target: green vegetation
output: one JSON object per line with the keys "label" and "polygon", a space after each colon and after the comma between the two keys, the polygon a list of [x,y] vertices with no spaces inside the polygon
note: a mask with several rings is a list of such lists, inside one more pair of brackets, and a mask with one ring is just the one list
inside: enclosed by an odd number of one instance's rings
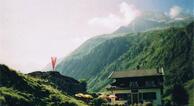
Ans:
{"label": "green vegetation", "polygon": [[56,86],[43,79],[36,78],[25,75],[22,74],[10,69],[6,66],[4,65],[0,65],[0,82],[1,80],[0,89],[0,102],[2,105],[9,106],[39,106],[65,106],[87,106],[86,104],[81,101],[77,100],[56,88]]}

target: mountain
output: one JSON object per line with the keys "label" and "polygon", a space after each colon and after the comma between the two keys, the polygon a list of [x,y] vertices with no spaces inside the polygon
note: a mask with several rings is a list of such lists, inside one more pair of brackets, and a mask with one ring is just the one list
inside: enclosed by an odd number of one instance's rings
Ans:
{"label": "mountain", "polygon": [[[145,69],[148,68],[152,68],[163,67],[165,72],[165,83],[167,86],[171,86],[175,83],[180,83],[182,84],[192,79],[193,79],[193,61],[194,63],[193,56],[194,49],[193,48],[194,43],[193,38],[193,23],[190,24],[183,28],[170,28],[161,30],[157,30],[140,33],[134,39],[133,36],[127,35],[129,39],[133,39],[133,44],[129,47],[127,52],[126,52],[116,60],[99,72],[101,73],[95,76],[97,77],[90,79],[89,84],[91,87],[92,91],[98,91],[106,86],[110,81],[110,80],[106,78],[109,76],[111,72],[116,70],[117,71],[121,70],[134,69],[139,65],[140,67]],[[94,86],[94,85],[98,85],[99,86]]]}
{"label": "mountain", "polygon": [[146,13],[142,17],[138,17],[127,26],[123,26],[111,34],[108,34],[97,36],[88,40],[77,49],[68,56],[62,59],[57,65],[56,70],[63,74],[63,75],[72,77],[76,79],[86,79],[88,84],[88,90],[91,92],[97,92],[105,90],[107,85],[112,82],[108,77],[113,71],[119,71],[131,69],[134,69],[138,66],[143,69],[163,67],[165,72],[165,97],[169,96],[171,93],[172,86],[177,83],[182,85],[186,87],[189,92],[194,90],[194,88],[190,86],[193,85],[193,69],[194,63],[193,59],[194,55],[193,26],[193,17],[183,17],[176,19],[172,19],[163,14]]}
{"label": "mountain", "polygon": [[163,67],[165,74],[165,92],[164,96],[168,98],[171,94],[172,88],[174,84],[179,84],[183,85],[189,94],[189,104],[194,104],[192,99],[192,95],[194,90],[193,74],[194,64],[194,37],[193,33],[194,29],[194,23],[190,20],[183,20],[179,21],[175,20],[173,21],[168,21],[163,27],[147,29],[147,31],[131,32],[129,27],[125,33],[117,32],[112,34],[100,36],[90,39],[82,45],[75,51],[69,56],[65,58],[57,65],[57,70],[64,75],[70,76],[79,79],[86,79],[88,83],[88,87],[89,91],[94,92],[103,91],[108,84],[113,81],[107,78],[114,71],[119,71],[131,69],[134,69],[138,66],[143,69]]}
{"label": "mountain", "polygon": [[158,30],[145,32],[139,34],[139,39],[138,44],[134,44],[134,46],[129,48],[129,50],[118,59],[102,70],[101,73],[96,76],[96,77],[89,81],[90,83],[91,91],[98,91],[104,89],[111,80],[106,78],[109,76],[112,71],[117,70],[121,70],[134,69],[138,65],[142,68],[144,69],[151,68],[163,67],[165,72],[165,92],[164,96],[168,96],[171,95],[172,88],[174,84],[179,84],[185,87],[189,95],[189,105],[193,106],[193,100],[194,84],[193,80],[194,80],[193,74],[194,64],[194,37],[193,33],[194,29],[194,23],[192,23],[182,28],[170,28],[162,30]]}
{"label": "mountain", "polygon": [[[87,106],[86,104],[81,101],[77,100],[74,98],[68,95],[66,94],[68,93],[63,92],[55,86],[55,84],[49,82],[49,81],[42,79],[33,77],[19,73],[11,69],[4,65],[0,65],[0,104],[3,106],[45,106],[49,105],[50,106]],[[54,74],[58,74],[58,76],[61,76],[57,73],[51,73]],[[74,82],[78,83],[77,81]],[[73,79],[68,79],[71,80]]]}
{"label": "mountain", "polygon": [[[56,68],[60,73],[64,75],[73,77],[76,79],[84,79],[88,80],[88,85],[89,90],[94,91],[98,91],[110,82],[107,80],[107,76],[111,71],[129,69],[134,68],[145,58],[148,65],[144,66],[146,68],[158,67],[162,65],[169,72],[170,65],[173,64],[171,60],[175,59],[178,56],[171,53],[175,53],[176,49],[180,53],[179,49],[183,51],[179,46],[186,48],[191,47],[187,45],[182,45],[182,41],[189,41],[186,37],[188,33],[192,34],[189,32],[184,32],[182,28],[189,24],[193,20],[189,18],[186,20],[170,20],[167,18],[159,18],[163,16],[155,18],[152,17],[152,19],[161,19],[158,21],[150,21],[152,15],[149,14],[145,17],[140,17],[135,20],[130,24],[128,26],[120,28],[112,34],[108,34],[99,36],[92,38],[87,41],[77,49],[70,55],[66,57],[60,62],[58,64]],[[168,59],[168,58],[164,56],[170,56],[169,62],[165,63]],[[183,33],[182,36],[175,34],[177,33]],[[184,55],[188,55],[184,52],[181,52],[183,56]],[[185,57],[181,57],[180,60],[184,60]],[[175,44],[178,40],[180,44]],[[135,26],[131,25],[135,22]],[[121,31],[122,28],[127,29]],[[169,45],[173,45],[171,49]],[[134,28],[139,29],[134,31]],[[170,50],[175,47],[175,50]],[[157,17],[157,14],[153,15]],[[173,38],[170,36],[176,36]],[[165,20],[166,21],[160,21]]]}

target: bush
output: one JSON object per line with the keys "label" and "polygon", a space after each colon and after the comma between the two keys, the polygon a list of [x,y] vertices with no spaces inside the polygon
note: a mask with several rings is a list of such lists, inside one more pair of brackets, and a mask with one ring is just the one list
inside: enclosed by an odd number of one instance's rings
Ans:
{"label": "bush", "polygon": [[152,106],[154,105],[150,102],[147,102],[142,105],[144,106]]}
{"label": "bush", "polygon": [[92,100],[92,106],[100,106],[104,103],[107,103],[107,101],[101,98],[96,98]]}
{"label": "bush", "polygon": [[171,103],[171,101],[169,100],[165,100],[164,102],[164,106],[172,106]]}

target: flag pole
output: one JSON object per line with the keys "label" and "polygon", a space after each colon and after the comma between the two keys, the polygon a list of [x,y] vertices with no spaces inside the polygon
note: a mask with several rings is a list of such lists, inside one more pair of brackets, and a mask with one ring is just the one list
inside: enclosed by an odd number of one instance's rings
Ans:
{"label": "flag pole", "polygon": [[55,71],[56,62],[57,58],[55,57],[51,57],[51,63],[53,71]]}

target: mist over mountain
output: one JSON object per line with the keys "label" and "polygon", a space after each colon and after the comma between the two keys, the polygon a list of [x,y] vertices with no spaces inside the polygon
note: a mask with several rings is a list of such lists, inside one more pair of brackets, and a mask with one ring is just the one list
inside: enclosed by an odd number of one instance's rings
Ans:
{"label": "mist over mountain", "polygon": [[193,16],[188,14],[183,14],[173,19],[169,16],[162,12],[143,12],[140,16],[133,20],[130,24],[126,26],[122,26],[117,30],[113,33],[121,33],[134,32],[132,33],[139,32],[144,32],[149,30],[160,29],[172,27],[173,27],[175,23],[176,24],[178,24],[174,26],[177,27],[182,27],[186,24],[187,24],[191,21],[193,20]]}

